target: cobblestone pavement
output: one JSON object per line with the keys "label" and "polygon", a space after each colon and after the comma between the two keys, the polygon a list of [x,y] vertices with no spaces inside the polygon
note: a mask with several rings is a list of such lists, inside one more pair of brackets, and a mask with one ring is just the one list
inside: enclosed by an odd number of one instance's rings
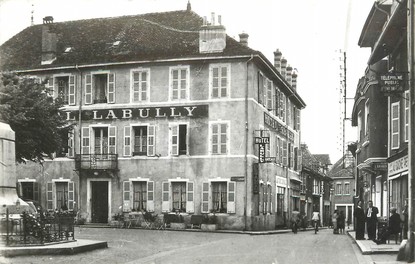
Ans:
{"label": "cobblestone pavement", "polygon": [[79,264],[84,263],[92,264],[97,263],[271,263],[277,264],[314,263],[360,263],[381,263],[385,264],[400,263],[395,261],[396,255],[392,254],[374,255],[362,255],[353,240],[346,235],[333,235],[331,230],[321,230],[318,234],[308,231],[295,234],[291,233],[266,235],[255,235],[219,233],[130,229],[95,228],[76,228],[76,238],[99,240],[104,240],[108,242],[108,248],[88,252],[75,255],[55,256],[26,256],[10,258],[0,258],[0,263],[75,263]]}

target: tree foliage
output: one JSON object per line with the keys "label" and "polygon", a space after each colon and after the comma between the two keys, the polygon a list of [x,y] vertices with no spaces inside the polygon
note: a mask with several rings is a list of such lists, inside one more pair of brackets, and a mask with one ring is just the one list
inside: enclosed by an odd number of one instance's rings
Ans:
{"label": "tree foliage", "polygon": [[13,73],[0,73],[0,119],[4,122],[8,123],[15,132],[16,161],[20,163],[29,160],[36,162],[42,162],[45,157],[53,158],[54,151],[61,149],[68,143],[61,137],[71,129],[65,118],[65,114],[61,109],[63,102],[59,99],[52,99],[51,92],[46,89],[44,83],[40,83],[36,78],[25,77],[19,76]]}

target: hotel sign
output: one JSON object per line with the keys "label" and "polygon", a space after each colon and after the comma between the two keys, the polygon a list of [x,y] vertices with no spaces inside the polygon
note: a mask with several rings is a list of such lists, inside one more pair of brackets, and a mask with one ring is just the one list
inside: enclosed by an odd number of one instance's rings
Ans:
{"label": "hotel sign", "polygon": [[282,124],[277,120],[272,117],[266,113],[264,111],[264,121],[265,125],[272,129],[276,131],[283,136],[284,136],[290,141],[294,141],[294,133],[287,129],[287,127]]}
{"label": "hotel sign", "polygon": [[388,166],[388,174],[389,176],[408,170],[408,155],[405,156],[389,163]]}
{"label": "hotel sign", "polygon": [[384,92],[401,92],[403,89],[403,84],[404,78],[403,74],[399,73],[386,73],[388,74],[384,74],[380,75],[380,83],[381,91]]}
{"label": "hotel sign", "polygon": [[[130,119],[171,118],[182,118],[180,117],[195,118],[208,117],[208,113],[209,105],[191,105],[189,106],[178,106],[156,107],[130,108],[109,109],[89,110],[82,110],[82,120],[101,120]],[[79,111],[68,111],[66,116],[68,121],[75,120],[79,120]]]}

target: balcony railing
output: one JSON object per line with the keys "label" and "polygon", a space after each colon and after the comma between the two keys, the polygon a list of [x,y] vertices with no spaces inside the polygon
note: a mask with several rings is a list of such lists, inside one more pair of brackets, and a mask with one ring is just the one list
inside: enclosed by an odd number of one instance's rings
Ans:
{"label": "balcony railing", "polygon": [[81,170],[79,169],[88,170],[118,170],[118,156],[117,154],[113,154],[107,153],[109,154],[77,154],[75,157],[76,170]]}

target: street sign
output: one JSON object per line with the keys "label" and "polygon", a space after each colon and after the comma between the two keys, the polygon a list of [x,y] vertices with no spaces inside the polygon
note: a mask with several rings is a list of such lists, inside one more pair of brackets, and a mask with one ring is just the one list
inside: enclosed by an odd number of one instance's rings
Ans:
{"label": "street sign", "polygon": [[270,142],[270,138],[268,137],[255,137],[255,144],[269,144]]}
{"label": "street sign", "polygon": [[398,92],[402,92],[403,90],[403,85],[404,77],[402,73],[388,73],[380,75],[380,83],[381,91],[387,93]]}
{"label": "street sign", "polygon": [[239,182],[243,182],[245,181],[245,177],[243,176],[232,176],[231,179],[231,181]]}

